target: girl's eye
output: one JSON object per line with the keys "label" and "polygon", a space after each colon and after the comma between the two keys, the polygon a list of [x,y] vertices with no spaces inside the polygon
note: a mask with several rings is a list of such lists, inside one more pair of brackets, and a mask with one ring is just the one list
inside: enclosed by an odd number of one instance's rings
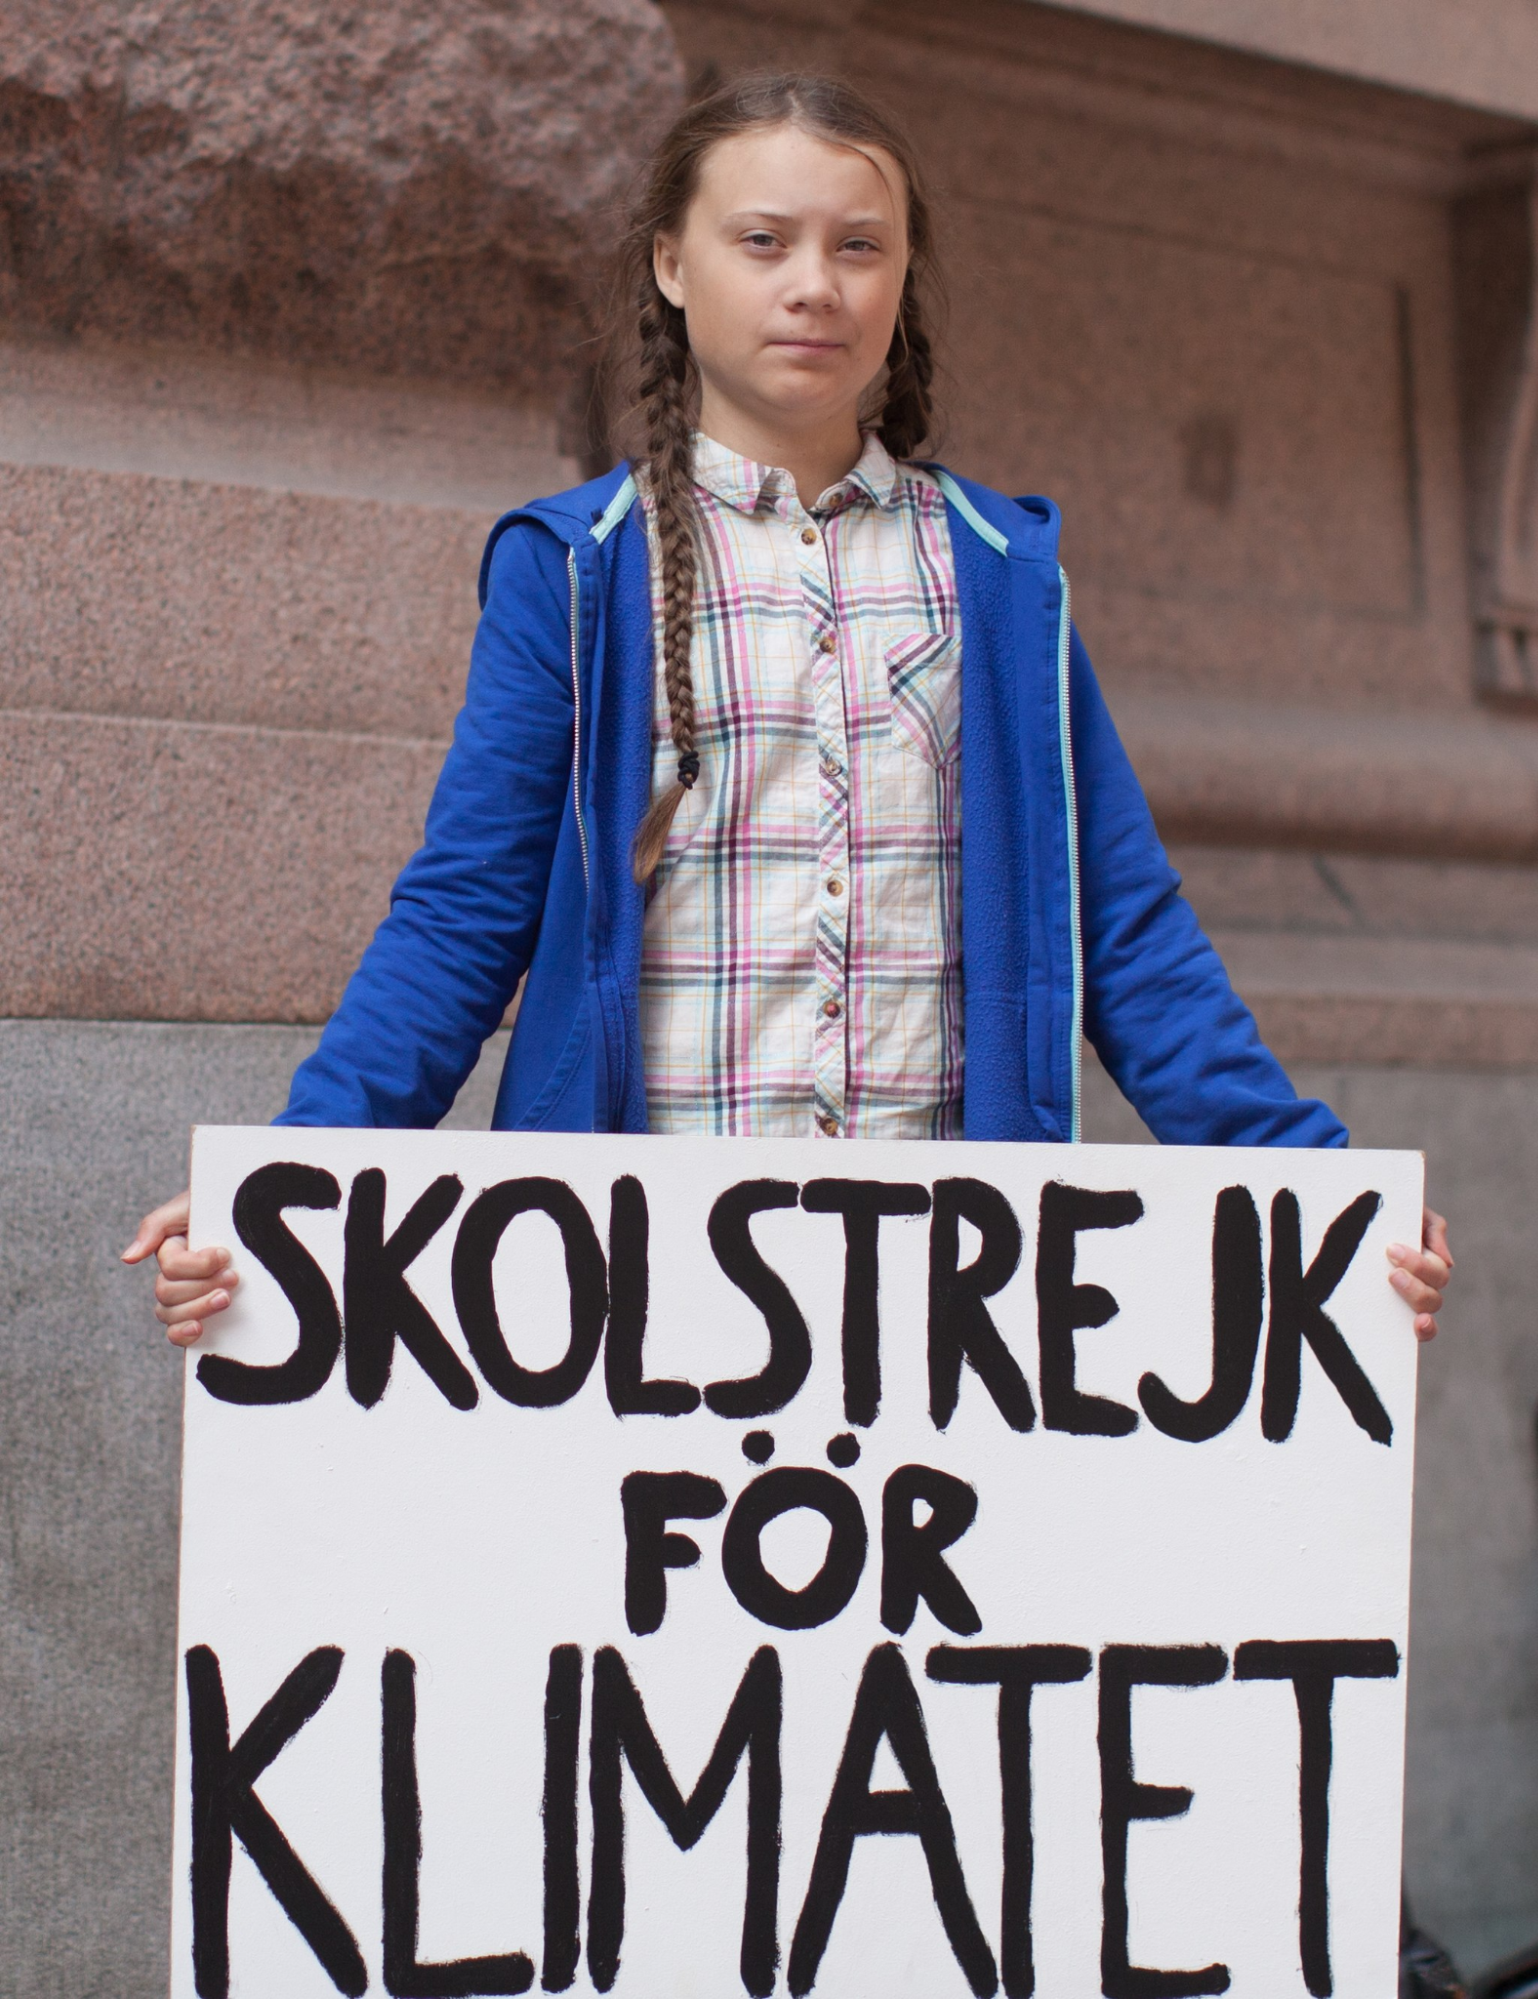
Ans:
{"label": "girl's eye", "polygon": [[747,233],[743,240],[748,246],[761,249],[772,249],[777,247],[777,240],[770,232],[762,231],[756,231]]}
{"label": "girl's eye", "polygon": [[846,250],[851,250],[864,253],[879,251],[880,246],[871,239],[855,238],[846,240],[841,247]]}

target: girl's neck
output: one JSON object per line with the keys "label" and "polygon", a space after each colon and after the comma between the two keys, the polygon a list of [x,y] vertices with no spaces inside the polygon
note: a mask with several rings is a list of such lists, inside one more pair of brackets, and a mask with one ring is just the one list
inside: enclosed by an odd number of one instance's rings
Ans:
{"label": "girl's neck", "polygon": [[810,509],[822,493],[845,477],[859,460],[865,444],[853,411],[843,411],[822,423],[790,428],[767,421],[713,393],[708,382],[703,386],[699,427],[706,436],[743,457],[790,473],[803,506]]}

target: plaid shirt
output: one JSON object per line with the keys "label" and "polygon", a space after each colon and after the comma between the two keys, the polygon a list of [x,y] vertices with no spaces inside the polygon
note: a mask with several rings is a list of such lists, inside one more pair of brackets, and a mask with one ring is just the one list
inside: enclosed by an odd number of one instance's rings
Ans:
{"label": "plaid shirt", "polygon": [[[961,1135],[962,1033],[960,938],[960,631],[944,496],[929,473],[893,460],[873,435],[855,468],[806,511],[787,472],[750,462],[697,433],[695,475],[702,528],[692,657],[701,775],[676,816],[645,921],[640,994],[649,1124],[652,1132],[947,1139]],[[673,783],[676,766],[660,672],[654,709],[654,787]],[[662,635],[656,537],[652,535],[654,624]]]}

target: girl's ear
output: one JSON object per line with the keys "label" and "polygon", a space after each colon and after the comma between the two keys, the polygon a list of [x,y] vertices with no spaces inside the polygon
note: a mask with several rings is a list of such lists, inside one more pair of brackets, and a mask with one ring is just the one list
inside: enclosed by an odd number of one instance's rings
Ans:
{"label": "girl's ear", "polygon": [[681,281],[679,247],[676,239],[660,234],[654,238],[653,265],[656,282],[665,299],[676,308],[683,309],[685,301],[684,288]]}

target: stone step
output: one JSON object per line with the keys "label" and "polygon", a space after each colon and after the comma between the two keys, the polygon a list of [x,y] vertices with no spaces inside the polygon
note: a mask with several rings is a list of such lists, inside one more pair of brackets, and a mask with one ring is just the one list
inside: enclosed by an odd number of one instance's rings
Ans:
{"label": "stone step", "polygon": [[1114,717],[1166,840],[1531,862],[1535,852],[1536,792],[1532,720],[1465,709],[1312,708],[1204,695],[1148,694],[1117,689],[1110,700]]}
{"label": "stone step", "polygon": [[[459,391],[145,350],[0,342],[0,595],[7,626],[0,670],[0,909],[9,947],[0,966],[0,1011],[16,1016],[306,1022],[324,1021],[388,902],[389,885],[414,846],[459,698],[476,617],[475,579],[486,528],[502,508],[577,478],[550,414]],[[1112,705],[1164,831],[1202,844],[1179,855],[1191,892],[1280,1053],[1291,1060],[1507,1064],[1532,1055],[1531,874],[1511,863],[1533,850],[1531,730],[1474,713],[1384,716],[1120,689]],[[1422,862],[1361,857],[1381,848],[1478,857],[1456,880]],[[1310,844],[1358,850],[1326,862],[1294,850]]]}
{"label": "stone step", "polygon": [[447,739],[461,696],[477,616],[476,577],[491,514],[116,472],[0,464],[0,599],[5,605],[6,644],[0,659],[0,707],[61,713]]}
{"label": "stone step", "polygon": [[390,885],[417,842],[444,746],[411,738],[12,711],[0,714],[0,917],[7,945],[0,957],[0,1016],[318,1023],[325,1019],[387,906]]}
{"label": "stone step", "polygon": [[1255,1012],[1263,1038],[1284,1063],[1360,1063],[1427,1068],[1525,1068],[1533,1065],[1539,1022],[1535,1001],[1536,955],[1532,946],[1461,939],[1306,935],[1286,932],[1226,931],[1210,932],[1236,987]]}
{"label": "stone step", "polygon": [[477,616],[476,579],[486,532],[501,511],[578,479],[578,465],[558,451],[554,416],[489,396],[409,382],[379,381],[168,351],[0,341],[0,601],[6,605],[6,645],[0,657],[0,707],[448,738]]}
{"label": "stone step", "polygon": [[[0,961],[0,1015],[294,1022],[323,1022],[387,906],[391,882],[418,840],[443,744],[417,738],[15,711],[0,714],[0,896],[9,946]],[[1535,952],[1521,937],[1393,936],[1235,925],[1208,916],[1210,933],[1275,1051],[1287,1062],[1362,1062],[1438,1067],[1510,1067],[1533,1061]],[[1404,908],[1406,864],[1342,863],[1362,901]],[[1247,875],[1286,880],[1302,856],[1239,856]],[[1213,877],[1183,853],[1200,907],[1226,914]],[[1485,927],[1511,922],[1523,873],[1515,870]],[[1276,906],[1308,921],[1315,912],[1275,894]],[[1376,870],[1389,872],[1376,899]]]}
{"label": "stone step", "polygon": [[578,475],[572,458],[562,455],[551,411],[504,395],[407,378],[370,376],[173,348],[27,340],[0,332],[0,461],[19,466],[56,466],[462,510],[493,515],[525,498],[571,484]]}
{"label": "stone step", "polygon": [[[448,739],[476,621],[475,578],[492,511],[73,467],[0,462],[0,597],[7,605],[7,645],[0,659],[0,706]],[[1119,693],[1113,711],[1166,838],[1523,861],[1534,853],[1533,731],[1523,723],[1473,713],[1394,715],[1335,714],[1246,702]],[[508,504],[528,495],[526,467],[503,488]]]}

